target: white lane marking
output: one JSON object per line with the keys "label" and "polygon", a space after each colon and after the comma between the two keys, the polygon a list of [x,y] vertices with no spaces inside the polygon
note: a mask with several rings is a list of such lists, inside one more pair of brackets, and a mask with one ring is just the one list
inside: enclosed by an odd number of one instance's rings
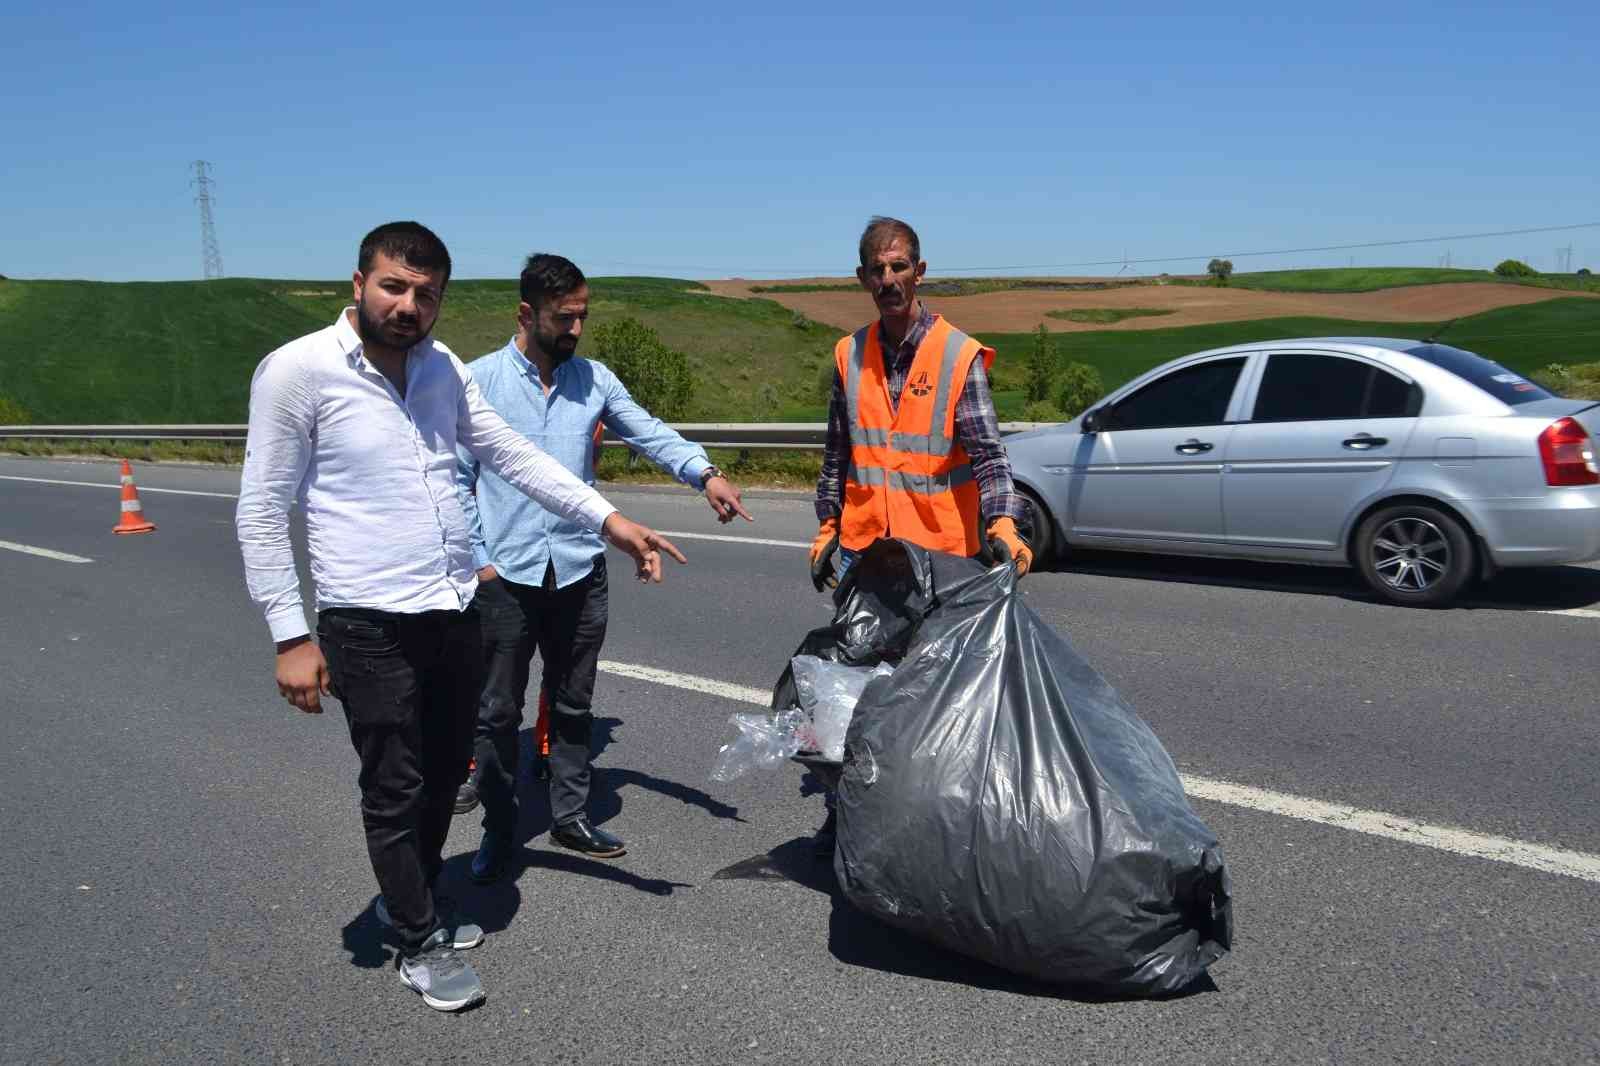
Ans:
{"label": "white lane marking", "polygon": [[[1484,859],[1600,884],[1600,855],[1563,849],[1416,820],[1389,813],[1344,805],[1183,773],[1181,782],[1192,797],[1430,848],[1462,856]],[[771,703],[768,691],[640,665],[601,660],[600,671],[767,707]]]}
{"label": "white lane marking", "polygon": [[91,563],[95,561],[91,558],[72,554],[8,541],[0,541],[0,549],[8,550],[71,563]]}
{"label": "white lane marking", "polygon": [[810,548],[810,542],[793,541],[742,536],[679,531],[659,530],[662,535],[672,538],[754,544],[780,547],[799,548]]}
{"label": "white lane marking", "polygon": [[1549,610],[1539,611],[1539,613],[1571,617],[1594,618],[1600,618],[1600,609],[1588,608],[1573,608],[1575,609]]}
{"label": "white lane marking", "polygon": [[[754,544],[767,546],[806,549],[811,547],[810,542],[679,531],[660,530],[662,534],[670,538]],[[1462,604],[1481,610],[1501,609],[1570,617],[1600,618],[1600,608],[1550,609],[1518,608],[1511,605],[1479,604]],[[0,475],[0,480],[99,488],[120,488],[113,484],[39,478],[11,475]],[[236,499],[238,494],[218,492],[151,487],[144,487],[139,492],[162,493],[232,499]],[[1261,584],[1250,588],[1267,591],[1297,592],[1305,590],[1297,586]],[[1103,572],[1092,568],[1086,568],[1081,572],[1101,576],[1119,576],[1115,573]],[[1226,582],[1201,580],[1193,583],[1202,584],[1227,585]]]}
{"label": "white lane marking", "polygon": [[735,701],[759,704],[764,707],[770,704],[771,692],[690,675],[681,674],[646,666],[606,660],[601,660],[597,667],[603,672],[721,697]]}
{"label": "white lane marking", "polygon": [[[0,475],[1,480],[72,486],[106,488],[120,490],[121,485],[104,483],[39,478],[10,475]],[[232,499],[237,499],[237,493],[230,493],[151,487],[140,487],[139,492],[174,494]]]}

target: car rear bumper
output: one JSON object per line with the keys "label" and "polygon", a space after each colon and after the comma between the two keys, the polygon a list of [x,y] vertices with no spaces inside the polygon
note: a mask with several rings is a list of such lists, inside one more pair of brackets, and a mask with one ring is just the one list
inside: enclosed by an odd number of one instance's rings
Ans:
{"label": "car rear bumper", "polygon": [[1495,566],[1506,567],[1576,563],[1600,559],[1600,486],[1550,489],[1546,496],[1537,498],[1460,501],[1456,504],[1468,514],[1487,545]]}

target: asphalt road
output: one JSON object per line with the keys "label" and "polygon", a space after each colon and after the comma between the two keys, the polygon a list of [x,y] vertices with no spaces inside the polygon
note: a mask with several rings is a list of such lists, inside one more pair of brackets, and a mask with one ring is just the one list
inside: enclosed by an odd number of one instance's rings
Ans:
{"label": "asphalt road", "polygon": [[[5,1062],[103,1061],[976,1062],[1576,1062],[1600,1060],[1600,876],[1581,873],[1600,850],[1600,731],[1593,660],[1600,619],[1600,569],[1579,567],[1503,575],[1457,610],[1414,612],[1372,602],[1346,572],[1097,556],[1027,578],[1024,593],[1141,711],[1186,774],[1513,840],[1575,861],[1579,873],[1555,874],[1229,803],[1194,801],[1223,842],[1235,886],[1237,942],[1204,990],[1166,1002],[1088,1002],[1010,978],[882,928],[846,905],[805,850],[822,804],[800,793],[797,767],[717,785],[706,774],[741,702],[693,679],[766,689],[803,632],[827,618],[795,546],[681,538],[692,563],[655,588],[615,580],[607,661],[685,675],[676,686],[610,672],[601,676],[594,814],[631,845],[619,862],[591,862],[550,847],[547,806],[528,782],[522,868],[512,883],[478,890],[462,874],[479,835],[475,815],[457,819],[447,850],[455,893],[492,934],[470,957],[490,993],[485,1006],[455,1017],[434,1013],[400,985],[370,906],[375,891],[356,811],[355,761],[336,702],[319,718],[295,713],[275,694],[267,629],[246,595],[233,530],[235,470],[142,466],[135,472],[156,534],[117,538],[116,467],[101,463],[0,459],[0,677],[0,800],[10,854],[0,884],[14,911],[0,1039]],[[756,494],[757,525],[719,528],[699,497],[672,490],[617,490],[624,512],[665,530],[804,542],[815,528],[803,496]],[[770,878],[717,878],[718,872],[771,851]],[[82,563],[22,552],[16,545],[83,557]]]}

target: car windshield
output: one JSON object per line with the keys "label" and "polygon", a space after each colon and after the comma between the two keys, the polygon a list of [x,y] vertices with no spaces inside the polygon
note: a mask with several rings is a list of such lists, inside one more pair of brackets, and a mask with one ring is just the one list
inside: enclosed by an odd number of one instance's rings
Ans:
{"label": "car windshield", "polygon": [[1465,380],[1508,405],[1519,405],[1539,400],[1552,398],[1552,394],[1522,376],[1496,363],[1474,353],[1442,344],[1425,344],[1407,349],[1407,353],[1448,371]]}

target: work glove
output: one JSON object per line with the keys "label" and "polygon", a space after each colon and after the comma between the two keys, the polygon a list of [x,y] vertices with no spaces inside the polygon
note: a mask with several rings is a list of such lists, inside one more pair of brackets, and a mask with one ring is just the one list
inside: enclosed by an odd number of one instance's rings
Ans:
{"label": "work glove", "polygon": [[1033,552],[1021,538],[1014,520],[1009,517],[999,517],[990,522],[987,532],[988,547],[999,563],[1011,562],[1015,563],[1019,577],[1026,575],[1033,561]]}
{"label": "work glove", "polygon": [[821,522],[817,535],[810,549],[811,578],[815,589],[819,592],[837,586],[837,579],[834,573],[833,558],[839,547],[839,517],[830,517]]}

